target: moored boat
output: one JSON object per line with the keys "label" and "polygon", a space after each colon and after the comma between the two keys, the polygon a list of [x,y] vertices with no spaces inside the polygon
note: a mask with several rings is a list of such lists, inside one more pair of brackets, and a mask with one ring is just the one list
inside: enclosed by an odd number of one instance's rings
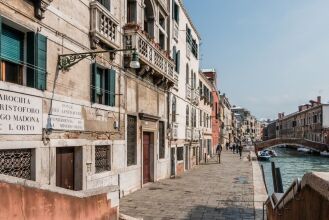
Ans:
{"label": "moored boat", "polygon": [[258,152],[258,159],[261,160],[265,160],[266,161],[270,159],[271,158],[270,154],[266,151],[262,151]]}
{"label": "moored boat", "polygon": [[329,157],[329,152],[327,151],[323,151],[319,153],[321,154],[319,155]]}
{"label": "moored boat", "polygon": [[311,152],[311,150],[307,148],[301,147],[300,146],[297,150],[298,152],[309,153]]}

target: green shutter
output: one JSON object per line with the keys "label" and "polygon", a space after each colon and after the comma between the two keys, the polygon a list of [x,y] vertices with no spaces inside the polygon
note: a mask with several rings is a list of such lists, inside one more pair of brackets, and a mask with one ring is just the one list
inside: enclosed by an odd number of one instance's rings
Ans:
{"label": "green shutter", "polygon": [[180,51],[178,51],[176,55],[176,72],[179,73],[180,71]]}
{"label": "green shutter", "polygon": [[106,105],[113,106],[115,106],[115,97],[116,97],[115,93],[116,81],[116,71],[113,69],[109,69],[106,71],[105,82],[105,86],[106,92],[105,97]]}
{"label": "green shutter", "polygon": [[1,42],[1,58],[9,61],[15,63],[21,64],[24,59],[24,35],[23,33],[16,30],[3,24],[2,23]]}
{"label": "green shutter", "polygon": [[91,102],[94,103],[96,102],[96,92],[95,88],[96,84],[96,78],[97,68],[97,64],[95,63],[94,62],[91,66]]}
{"label": "green shutter", "polygon": [[27,86],[35,88],[42,90],[46,90],[47,65],[47,38],[41,34],[32,32],[28,32],[27,35]]}
{"label": "green shutter", "polygon": [[47,38],[44,36],[38,33],[37,35],[36,33],[36,57],[37,65],[36,84],[36,88],[41,90],[45,90],[46,88],[47,65]]}
{"label": "green shutter", "polygon": [[176,46],[174,46],[173,49],[173,53],[172,57],[175,63],[176,63]]}

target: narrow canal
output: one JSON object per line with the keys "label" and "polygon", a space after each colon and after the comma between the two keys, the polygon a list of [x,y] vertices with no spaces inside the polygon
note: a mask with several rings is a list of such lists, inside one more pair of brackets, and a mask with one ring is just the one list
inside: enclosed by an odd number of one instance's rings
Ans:
{"label": "narrow canal", "polygon": [[305,173],[312,172],[329,172],[329,157],[325,157],[317,155],[308,154],[299,152],[295,149],[289,148],[274,148],[278,155],[278,157],[274,157],[270,159],[270,161],[260,161],[264,168],[266,183],[270,195],[273,191],[273,185],[271,169],[271,161],[275,162],[275,166],[280,168],[283,183],[284,191],[288,188],[295,178],[301,178]]}

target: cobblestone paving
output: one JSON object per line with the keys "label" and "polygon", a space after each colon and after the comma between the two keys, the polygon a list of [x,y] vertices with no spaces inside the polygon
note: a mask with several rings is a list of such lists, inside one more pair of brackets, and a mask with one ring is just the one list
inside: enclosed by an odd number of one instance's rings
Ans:
{"label": "cobblestone paving", "polygon": [[253,191],[252,172],[252,168],[251,163],[246,160],[247,152],[244,153],[244,158],[240,160],[238,156],[230,151],[223,150],[222,159],[222,164],[213,164],[201,165],[187,172],[183,176],[172,179],[168,179],[155,183],[149,185],[144,188],[129,195],[120,200],[120,212],[133,217],[137,217],[145,219],[186,219],[197,220],[226,219],[230,220],[243,219],[254,219]]}

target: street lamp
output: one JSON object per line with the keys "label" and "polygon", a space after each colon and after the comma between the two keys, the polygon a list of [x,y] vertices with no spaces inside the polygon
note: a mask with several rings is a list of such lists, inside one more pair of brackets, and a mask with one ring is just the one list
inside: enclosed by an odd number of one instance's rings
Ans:
{"label": "street lamp", "polygon": [[139,56],[136,50],[137,49],[114,49],[116,50],[111,50],[95,51],[82,53],[66,54],[58,55],[58,66],[59,70],[69,70],[69,68],[76,64],[85,58],[90,57],[95,60],[96,55],[102,53],[109,53],[111,61],[112,60],[114,60],[116,52],[129,51],[133,51],[132,56],[132,58],[129,66],[134,69],[136,69],[140,68]]}
{"label": "street lamp", "polygon": [[138,69],[140,68],[139,55],[135,50],[132,55],[132,58],[130,63],[130,67],[134,69]]}

